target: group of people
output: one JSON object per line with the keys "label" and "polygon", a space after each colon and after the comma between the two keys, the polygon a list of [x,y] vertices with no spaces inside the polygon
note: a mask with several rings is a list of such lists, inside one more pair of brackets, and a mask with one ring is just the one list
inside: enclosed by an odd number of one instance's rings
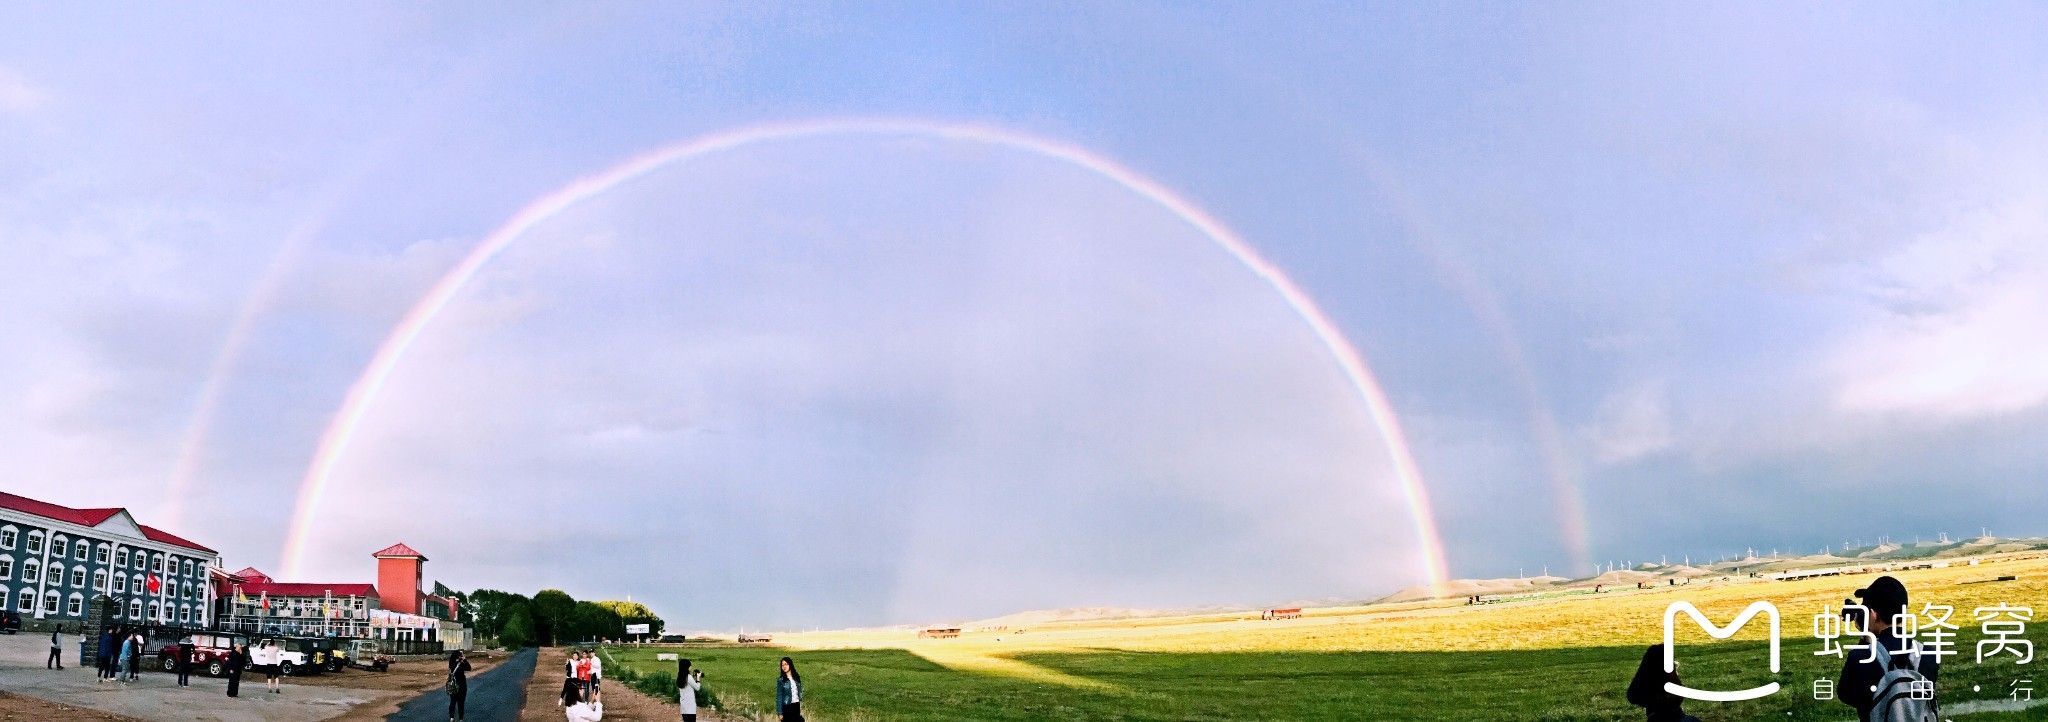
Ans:
{"label": "group of people", "polygon": [[[131,682],[138,678],[146,647],[146,638],[140,629],[113,628],[102,631],[97,641],[97,665],[96,682],[104,683],[110,681]],[[52,633],[52,661],[57,661],[58,634]],[[56,669],[62,669],[61,664],[57,664]]]}
{"label": "group of people", "polygon": [[[1884,719],[1923,719],[1939,708],[1933,686],[1939,674],[1939,655],[1922,655],[1922,649],[1909,632],[1903,635],[1891,621],[1906,611],[1909,596],[1902,582],[1888,575],[1877,578],[1869,586],[1854,592],[1860,603],[1845,602],[1845,621],[1863,630],[1856,634],[1872,641],[1867,651],[1844,649],[1845,662],[1834,686],[1838,700],[1856,709],[1862,722]],[[1681,697],[1666,690],[1665,683],[1680,683],[1675,659],[1671,671],[1663,670],[1664,645],[1658,644],[1647,648],[1625,695],[1629,703],[1644,708],[1648,722],[1700,722],[1683,710]],[[1922,694],[1914,695],[1916,685],[1922,685]]]}
{"label": "group of people", "polygon": [[562,689],[558,701],[559,706],[572,707],[578,704],[601,707],[601,684],[603,668],[602,660],[595,651],[574,650],[569,653],[565,666]]}
{"label": "group of people", "polygon": [[[785,722],[804,722],[801,704],[803,695],[801,676],[793,659],[785,656],[780,659],[776,688],[775,710],[779,719]],[[693,669],[691,659],[679,659],[675,677],[682,722],[696,722],[698,711],[698,697],[702,687],[703,673],[702,669]]]}
{"label": "group of people", "polygon": [[[141,628],[114,627],[103,630],[97,641],[97,663],[96,682],[132,682],[138,679],[147,651],[147,637]],[[267,640],[252,651],[246,643],[236,643],[223,662],[228,697],[238,697],[241,678],[245,670],[252,668],[267,678],[268,692],[281,693],[281,667],[283,650],[273,641]],[[166,646],[164,652],[177,676],[177,686],[189,687],[195,647],[187,641]],[[45,667],[61,670],[61,635],[53,630],[51,637],[51,654]]]}

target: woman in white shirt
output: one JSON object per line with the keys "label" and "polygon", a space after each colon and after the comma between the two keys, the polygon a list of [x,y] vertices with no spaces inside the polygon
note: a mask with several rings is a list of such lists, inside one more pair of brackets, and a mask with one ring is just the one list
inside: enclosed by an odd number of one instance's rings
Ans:
{"label": "woman in white shirt", "polygon": [[696,722],[698,709],[697,704],[697,695],[701,687],[702,671],[693,671],[690,660],[680,658],[676,677],[681,711],[682,722]]}

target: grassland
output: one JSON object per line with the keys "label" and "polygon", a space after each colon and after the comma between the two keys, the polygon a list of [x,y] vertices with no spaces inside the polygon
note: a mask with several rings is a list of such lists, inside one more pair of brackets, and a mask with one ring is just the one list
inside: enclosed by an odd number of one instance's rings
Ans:
{"label": "grassland", "polygon": [[[1763,701],[1689,704],[1687,710],[1705,720],[1848,720],[1854,713],[1839,702],[1812,699],[1813,680],[1834,677],[1841,659],[1817,655],[1812,617],[1867,582],[1873,575],[1783,582],[1735,580],[1474,607],[1437,603],[1311,610],[1302,620],[1262,621],[1250,614],[1062,624],[968,634],[959,639],[921,640],[903,629],[779,635],[776,647],[716,645],[610,650],[617,663],[648,672],[673,670],[673,662],[656,662],[658,652],[679,652],[707,671],[707,685],[728,708],[744,711],[772,698],[775,660],[786,654],[799,659],[807,684],[806,713],[818,720],[1235,720],[1239,719],[1532,720],[1639,721],[1642,712],[1624,702],[1623,690],[1645,646],[1662,640],[1662,612],[1673,600],[1689,600],[1721,624],[1756,599],[1773,601],[1783,613],[1783,671],[1773,676],[1766,670],[1767,629],[1759,619],[1725,642],[1680,622],[1681,674],[1692,687],[1733,690],[1777,680],[1785,689]],[[1928,602],[1955,606],[1959,654],[1946,660],[1940,685],[1943,704],[2007,699],[2014,680],[2036,679],[2048,697],[2048,674],[2034,675],[2048,659],[2020,666],[2010,654],[1979,664],[1973,656],[1980,633],[1973,609],[2003,603],[2037,607],[2048,595],[2048,559],[1986,561],[1983,565],[1894,572],[1913,591],[1915,607]],[[1972,722],[2048,718],[2048,705],[2020,711],[1944,715]],[[2038,647],[2048,643],[2041,620],[2025,636]],[[2018,575],[2018,581],[1976,583],[2003,575]]]}

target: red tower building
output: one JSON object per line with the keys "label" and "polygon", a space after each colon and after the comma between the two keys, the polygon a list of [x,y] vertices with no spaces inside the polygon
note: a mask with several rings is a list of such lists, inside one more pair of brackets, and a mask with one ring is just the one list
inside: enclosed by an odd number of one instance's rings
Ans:
{"label": "red tower building", "polygon": [[374,553],[373,557],[377,559],[378,573],[376,587],[382,609],[407,614],[421,614],[421,600],[423,596],[423,566],[427,559],[419,552],[401,542]]}

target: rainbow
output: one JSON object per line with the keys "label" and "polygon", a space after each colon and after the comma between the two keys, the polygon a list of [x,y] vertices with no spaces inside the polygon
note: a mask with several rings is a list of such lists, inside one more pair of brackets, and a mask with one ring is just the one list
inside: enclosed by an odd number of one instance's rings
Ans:
{"label": "rainbow", "polygon": [[1420,551],[1420,570],[1428,585],[1441,586],[1448,578],[1444,551],[1425,484],[1393,407],[1359,351],[1304,290],[1230,228],[1198,206],[1159,183],[1104,156],[1061,142],[983,125],[911,119],[826,119],[750,126],[700,136],[633,157],[605,171],[576,180],[520,209],[445,273],[401,318],[354,382],[323,433],[301,483],[282,555],[287,578],[299,573],[313,521],[336,468],[367,412],[402,359],[430,323],[484,266],[525,233],[570,208],[661,167],[760,143],[830,135],[891,135],[977,142],[1026,152],[1079,166],[1159,205],[1193,227],[1271,287],[1315,335],[1340,370],[1378,428],[1410,516]]}

